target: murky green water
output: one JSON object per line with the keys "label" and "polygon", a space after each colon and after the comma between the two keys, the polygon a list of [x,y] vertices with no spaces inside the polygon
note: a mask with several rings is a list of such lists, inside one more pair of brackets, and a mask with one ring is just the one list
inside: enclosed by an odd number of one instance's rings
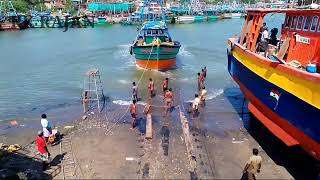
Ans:
{"label": "murky green water", "polygon": [[[115,103],[126,103],[130,98],[131,82],[139,80],[142,70],[137,68],[134,63],[134,57],[130,55],[128,49],[136,34],[136,27],[115,25],[107,28],[70,29],[66,33],[61,29],[31,29],[15,32],[0,32],[0,120],[19,119],[38,119],[39,114],[61,109],[65,110],[69,108],[80,108],[80,98],[84,73],[91,68],[98,68],[101,72],[105,92]],[[180,25],[170,25],[169,29],[173,39],[181,42],[182,46],[177,59],[178,68],[165,72],[147,71],[140,85],[142,94],[146,91],[146,85],[148,77],[154,77],[159,85],[163,78],[168,77],[175,81],[177,89],[182,93],[185,101],[191,100],[196,89],[196,74],[202,66],[207,66],[208,71],[207,86],[210,100],[224,93],[225,87],[234,85],[227,71],[226,44],[227,39],[240,31],[244,21],[243,19],[232,19],[208,23]]]}

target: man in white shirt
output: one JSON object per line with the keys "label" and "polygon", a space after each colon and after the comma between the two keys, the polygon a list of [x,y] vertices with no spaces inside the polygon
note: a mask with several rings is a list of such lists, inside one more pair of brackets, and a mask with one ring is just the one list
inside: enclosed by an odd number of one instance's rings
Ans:
{"label": "man in white shirt", "polygon": [[199,105],[200,103],[200,99],[198,95],[199,94],[195,94],[195,98],[192,105],[193,110],[193,114],[194,118],[195,116],[198,112]]}
{"label": "man in white shirt", "polygon": [[52,133],[52,129],[51,125],[47,119],[45,118],[47,118],[46,114],[42,114],[41,123],[43,130],[43,135],[45,138],[47,142],[49,137]]}
{"label": "man in white shirt", "polygon": [[268,49],[268,41],[269,37],[268,28],[266,27],[262,33],[261,36],[261,43],[260,41],[261,48],[264,52],[264,56],[266,57]]}
{"label": "man in white shirt", "polygon": [[248,180],[255,180],[255,175],[256,173],[260,173],[260,171],[262,160],[261,156],[258,155],[259,151],[257,150],[259,149],[253,148],[253,154],[249,159],[247,162],[245,167],[243,171],[243,174],[247,174],[248,178]]}

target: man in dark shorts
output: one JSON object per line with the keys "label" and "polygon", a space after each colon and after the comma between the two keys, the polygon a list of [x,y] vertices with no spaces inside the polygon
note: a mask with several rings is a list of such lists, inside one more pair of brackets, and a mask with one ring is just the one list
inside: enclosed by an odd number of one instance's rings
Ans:
{"label": "man in dark shorts", "polygon": [[149,84],[148,88],[150,93],[150,98],[152,98],[154,94],[154,83],[152,79],[153,78],[149,78]]}
{"label": "man in dark shorts", "polygon": [[134,127],[135,122],[137,118],[137,111],[136,100],[133,100],[132,103],[129,108],[130,108],[130,113],[132,118],[131,127],[130,129],[133,129]]}
{"label": "man in dark shorts", "polygon": [[132,88],[132,94],[133,100],[139,101],[138,100],[138,87],[134,81],[132,84],[133,85]]}
{"label": "man in dark shorts", "polygon": [[163,90],[164,96],[169,86],[169,81],[167,77],[163,83],[163,87],[162,85],[163,89]]}

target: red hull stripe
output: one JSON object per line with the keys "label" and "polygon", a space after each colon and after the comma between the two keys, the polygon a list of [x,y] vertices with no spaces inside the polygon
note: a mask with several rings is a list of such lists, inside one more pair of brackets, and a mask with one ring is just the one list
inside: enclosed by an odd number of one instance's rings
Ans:
{"label": "red hull stripe", "polygon": [[248,107],[249,109],[270,131],[280,139],[288,146],[300,145],[299,144],[299,142],[287,133],[276,124],[269,119],[261,112],[251,103],[249,103]]}
{"label": "red hull stripe", "polygon": [[293,126],[285,120],[280,117],[266,106],[249,91],[237,78],[233,76],[233,79],[239,84],[240,88],[245,95],[249,100],[251,105],[250,110],[265,126],[287,145],[298,145],[295,141],[300,142],[299,146],[300,145],[305,148],[307,152],[308,152],[317,159],[320,160],[320,145],[312,139],[306,135],[300,130]]}

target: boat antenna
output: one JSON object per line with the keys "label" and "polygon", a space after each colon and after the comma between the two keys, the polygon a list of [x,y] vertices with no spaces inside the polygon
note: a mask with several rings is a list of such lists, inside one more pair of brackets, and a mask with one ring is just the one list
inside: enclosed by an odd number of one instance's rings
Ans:
{"label": "boat antenna", "polygon": [[142,25],[142,20],[144,11],[145,5],[146,4],[148,0],[143,0],[143,6],[141,8],[139,21],[138,26],[139,30],[140,29]]}
{"label": "boat antenna", "polygon": [[165,13],[163,6],[162,0],[158,0],[160,5],[162,15],[162,19],[165,23],[166,22],[166,18]]}

